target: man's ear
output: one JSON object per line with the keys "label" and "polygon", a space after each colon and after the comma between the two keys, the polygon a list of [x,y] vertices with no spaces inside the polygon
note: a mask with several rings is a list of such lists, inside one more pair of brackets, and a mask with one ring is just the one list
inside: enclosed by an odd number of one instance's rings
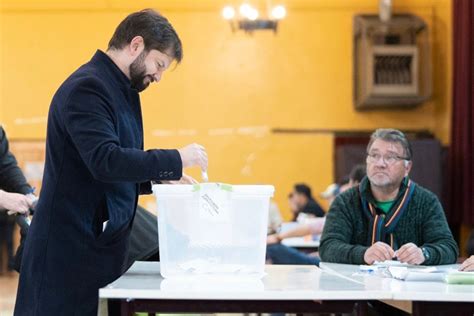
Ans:
{"label": "man's ear", "polygon": [[144,40],[142,36],[135,36],[131,41],[129,45],[128,46],[128,51],[130,55],[130,56],[135,57],[141,54],[145,47]]}
{"label": "man's ear", "polygon": [[412,166],[412,161],[404,160],[405,172],[405,178],[410,173]]}

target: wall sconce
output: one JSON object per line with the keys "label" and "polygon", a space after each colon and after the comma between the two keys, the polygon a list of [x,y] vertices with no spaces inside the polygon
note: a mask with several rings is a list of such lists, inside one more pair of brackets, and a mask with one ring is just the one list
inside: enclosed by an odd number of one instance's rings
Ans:
{"label": "wall sconce", "polygon": [[256,30],[272,30],[275,34],[277,31],[279,21],[286,17],[286,8],[282,5],[277,5],[270,8],[269,13],[269,17],[265,18],[260,18],[260,14],[259,11],[248,3],[244,3],[239,6],[237,14],[235,7],[229,5],[223,8],[222,15],[225,20],[228,20],[233,32],[237,30],[242,30],[249,34]]}

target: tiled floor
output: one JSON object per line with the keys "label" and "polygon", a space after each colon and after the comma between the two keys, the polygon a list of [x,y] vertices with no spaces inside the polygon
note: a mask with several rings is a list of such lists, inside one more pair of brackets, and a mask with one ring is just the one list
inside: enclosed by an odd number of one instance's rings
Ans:
{"label": "tiled floor", "polygon": [[0,275],[0,316],[9,316],[13,315],[13,311],[14,307],[17,288],[18,280],[18,275],[15,271],[14,273],[9,273]]}

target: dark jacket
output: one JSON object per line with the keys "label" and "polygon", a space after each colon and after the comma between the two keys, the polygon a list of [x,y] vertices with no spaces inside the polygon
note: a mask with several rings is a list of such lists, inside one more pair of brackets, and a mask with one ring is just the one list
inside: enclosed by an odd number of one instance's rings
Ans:
{"label": "dark jacket", "polygon": [[17,316],[86,315],[97,315],[98,289],[117,279],[124,272],[128,251],[128,243],[139,192],[150,193],[151,180],[176,180],[182,176],[182,163],[177,150],[153,150],[143,151],[143,131],[140,102],[138,92],[132,88],[128,79],[105,53],[98,51],[90,62],[79,68],[64,82],[54,96],[49,110],[46,147],[46,161],[41,194],[25,245],[15,311]]}
{"label": "dark jacket", "polygon": [[314,215],[316,217],[324,217],[325,215],[325,213],[321,206],[312,198],[311,198],[305,206],[301,211],[303,213]]}

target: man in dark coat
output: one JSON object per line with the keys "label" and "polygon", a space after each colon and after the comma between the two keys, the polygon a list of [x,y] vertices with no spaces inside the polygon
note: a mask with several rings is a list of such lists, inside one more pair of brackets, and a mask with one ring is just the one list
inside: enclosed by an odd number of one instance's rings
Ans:
{"label": "man in dark coat", "polygon": [[91,60],[76,71],[63,83],[53,98],[49,111],[46,146],[46,161],[41,194],[25,244],[15,311],[16,316],[33,316],[69,315],[91,316],[97,314],[98,289],[117,279],[125,270],[128,251],[129,237],[135,213],[139,193],[151,193],[151,181],[181,180],[188,183],[194,180],[182,174],[184,167],[197,166],[207,170],[207,153],[201,145],[193,144],[178,150],[143,150],[143,130],[139,93],[151,83],[160,80],[162,74],[175,59],[179,63],[182,57],[181,41],[169,21],[153,10],[145,10],[131,14],[119,24],[110,42],[107,52],[97,51]]}

